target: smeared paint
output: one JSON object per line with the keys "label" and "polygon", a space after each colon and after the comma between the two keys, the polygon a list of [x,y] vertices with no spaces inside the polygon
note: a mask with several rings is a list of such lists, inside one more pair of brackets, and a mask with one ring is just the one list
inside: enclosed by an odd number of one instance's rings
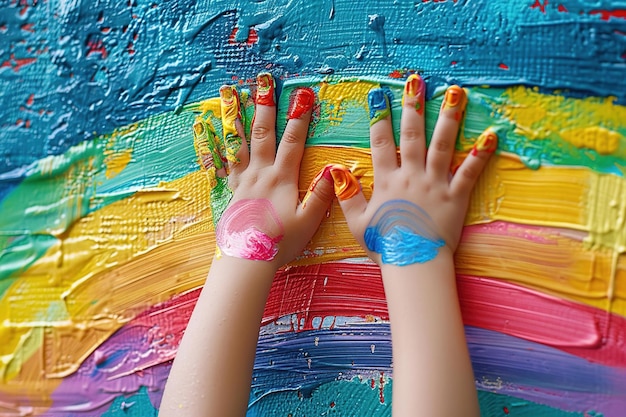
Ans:
{"label": "smeared paint", "polygon": [[237,90],[234,86],[228,85],[220,87],[221,108],[223,135],[226,151],[226,157],[229,162],[234,163],[240,162],[237,155],[242,145],[243,140],[241,136],[241,128],[238,128],[238,125],[242,126],[242,118],[240,98]]}
{"label": "smeared paint", "polygon": [[278,244],[284,236],[284,228],[272,203],[265,199],[245,199],[237,201],[229,206],[223,214],[215,230],[217,244],[222,253],[231,256],[245,259],[269,261],[274,259],[278,252]]}
{"label": "smeared paint", "polygon": [[215,176],[218,171],[222,174],[219,176],[225,176],[225,164],[219,151],[219,141],[210,120],[205,120],[201,117],[197,117],[193,125],[194,141],[194,146],[199,159],[199,164],[206,173],[209,180],[209,187],[215,187]]}
{"label": "smeared paint", "polygon": [[480,152],[493,153],[497,148],[498,142],[498,138],[496,132],[491,128],[489,128],[479,136],[477,140],[472,149],[471,154],[475,156]]}
{"label": "smeared paint", "polygon": [[289,102],[289,108],[287,112],[287,119],[297,119],[312,109],[315,102],[315,94],[312,89],[308,88],[298,88],[291,94]]}
{"label": "smeared paint", "polygon": [[270,73],[262,73],[257,76],[257,81],[256,104],[268,106],[276,106],[275,95],[275,81]]}
{"label": "smeared paint", "polygon": [[[626,404],[625,393],[626,370],[607,368],[545,346],[482,329],[467,326],[466,334],[478,387],[501,394],[513,396],[569,411],[581,412],[590,411],[605,398],[606,415],[618,416],[619,409]],[[269,392],[298,390],[307,398],[320,384],[361,377],[365,379],[375,375],[376,383],[381,372],[393,379],[389,323],[348,323],[326,330],[317,330],[295,333],[290,332],[260,336],[253,378],[252,399],[261,398]],[[371,350],[372,342],[376,344],[375,352]],[[537,390],[529,390],[528,386],[536,386]]]}
{"label": "smeared paint", "polygon": [[446,244],[437,234],[436,227],[429,215],[420,207],[406,200],[390,200],[381,205],[374,214],[367,227],[364,234],[364,241],[369,250],[380,254],[383,263],[404,266],[416,263],[425,263],[435,258],[438,254],[438,249]]}
{"label": "smeared paint", "polygon": [[418,114],[423,115],[424,113],[424,106],[426,90],[425,84],[420,76],[416,74],[411,74],[406,81],[404,92],[402,98],[402,106],[408,106],[414,108]]}
{"label": "smeared paint", "polygon": [[325,167],[324,170],[328,170],[333,179],[335,194],[340,201],[348,200],[361,192],[361,185],[358,180],[349,169],[342,165],[334,164],[330,164]]}
{"label": "smeared paint", "polygon": [[[538,253],[538,256],[523,262],[519,258],[516,248],[521,242],[504,238],[499,241],[486,240],[488,245],[495,245],[501,248],[508,247],[507,251],[501,251],[501,256],[507,253],[514,254],[506,262],[512,269],[502,270],[499,262],[489,255],[481,255],[482,242],[468,243],[460,248],[461,260],[473,253],[481,256],[463,261],[462,265],[487,265],[477,269],[462,267],[471,274],[481,274],[486,270],[489,275],[525,282],[543,291],[551,291],[562,297],[572,298],[617,312],[625,311],[623,301],[624,297],[623,282],[621,276],[623,257],[619,257],[616,269],[614,300],[608,303],[605,297],[607,292],[608,280],[612,273],[612,255],[605,251],[584,249],[582,245],[574,246],[576,252],[563,256],[562,247],[572,247],[572,242],[566,240],[559,246],[548,246],[539,250],[529,245],[524,253]],[[491,187],[495,189],[502,189],[504,183],[506,191],[483,205],[473,204],[469,221],[474,222],[497,218],[520,219],[525,222],[537,223],[545,220],[549,223],[585,230],[599,230],[600,223],[587,223],[587,219],[593,218],[587,208],[581,208],[580,201],[595,201],[584,198],[597,194],[600,199],[592,206],[611,208],[602,198],[624,195],[619,191],[589,193],[587,186],[582,190],[567,187],[572,178],[578,178],[575,183],[588,185],[592,189],[597,186],[603,189],[608,186],[613,190],[612,183],[620,179],[615,176],[600,176],[588,171],[572,169],[561,172],[561,168],[550,167],[545,168],[530,176],[523,169],[523,165],[509,160],[498,160],[495,166],[494,176],[505,181]],[[103,253],[97,262],[97,266],[91,263],[88,269],[83,269],[82,257],[64,258],[64,269],[53,276],[75,277],[67,279],[68,285],[71,280],[81,281],[89,274],[96,276],[95,285],[81,285],[66,298],[69,305],[81,305],[71,312],[80,312],[87,322],[93,317],[102,313],[103,309],[110,311],[124,311],[130,305],[143,305],[170,294],[199,285],[202,281],[208,264],[201,261],[194,263],[193,279],[185,278],[182,285],[166,283],[150,297],[146,298],[144,281],[139,280],[131,287],[136,289],[131,291],[128,286],[121,285],[125,281],[118,278],[114,281],[113,277],[128,277],[130,273],[115,269],[105,272],[112,259],[122,263],[160,241],[133,239],[123,241],[141,243],[125,254],[119,250],[126,247],[118,244],[109,243],[111,252]],[[49,276],[50,271],[57,271],[55,261],[59,259],[62,249],[71,253],[77,253],[76,238],[82,236],[98,236],[98,231],[103,218],[106,225],[110,224],[106,219],[115,218],[136,211],[138,207],[146,210],[136,212],[138,221],[146,216],[153,216],[154,202],[169,194],[155,194],[156,190],[150,193],[140,193],[138,197],[154,197],[150,199],[132,199],[121,205],[112,206],[116,211],[96,212],[77,223],[78,228],[72,231],[67,237],[63,246],[57,244],[40,266],[23,276],[20,285],[11,290],[11,296],[18,301],[23,293],[44,293],[35,288],[50,288],[49,281],[43,278],[34,285],[24,283],[39,275],[45,277]],[[302,259],[301,262],[317,262],[349,256],[364,256],[358,245],[352,240],[339,212],[335,210],[329,215],[333,222],[323,224],[323,229],[310,247],[324,247],[323,256]],[[369,163],[369,155],[365,152],[359,153],[354,150],[343,149],[339,153],[337,148],[311,148],[307,152],[303,166],[304,170],[302,181],[307,181],[319,171],[320,164],[330,159],[334,159],[354,167],[355,173],[364,183],[364,193],[369,196],[371,189],[371,167]],[[149,146],[155,142],[149,138],[155,128],[145,128],[142,123],[138,128],[130,129],[118,135],[116,142],[125,140],[135,142],[134,154],[138,162],[137,167],[145,167],[147,163],[164,164],[163,160],[153,158],[160,154],[154,146]],[[205,184],[201,176],[193,175],[184,181],[162,185],[171,190],[187,190],[180,195],[180,202],[195,201],[205,203],[194,208],[189,208],[189,213],[204,213],[207,209],[209,200]],[[78,353],[74,354],[54,369],[49,370],[49,374],[64,375],[80,363],[81,358],[99,341],[103,340],[129,316],[124,314],[110,316],[116,318],[110,324],[110,328],[85,342],[84,335]],[[183,236],[187,236],[195,230],[210,230],[208,223],[181,223],[181,229],[173,235],[166,232],[169,223],[163,222],[167,227],[161,232],[150,232],[153,236],[173,236],[178,242],[174,246],[184,251],[194,245],[189,242],[204,242],[195,256],[210,257],[211,239],[207,236],[200,240],[180,240]],[[145,178],[144,171],[134,168],[132,159],[124,170],[113,179],[117,181],[114,185],[105,181],[98,189],[113,190],[127,193],[137,187],[140,180]],[[190,118],[183,113],[183,129],[179,128],[181,122],[171,116],[166,115],[159,119],[146,122],[144,126],[172,126],[172,132],[189,132],[186,144],[193,142],[190,137],[194,116]],[[47,290],[47,297],[34,306],[33,310],[25,310],[22,305],[20,312],[21,316],[36,323],[37,311],[45,311],[50,302],[58,296]],[[524,180],[536,184],[547,184],[552,188],[530,195],[522,191],[521,187],[510,188],[515,184],[522,184]],[[561,210],[566,207],[563,211],[546,212],[542,208],[549,204],[549,200],[544,200],[542,196],[552,196],[559,195]],[[160,272],[139,267],[140,263],[130,263],[132,274],[144,273],[150,276],[163,276]],[[172,167],[168,174],[179,175],[177,169],[187,167],[174,164],[182,159],[170,152],[167,158]],[[128,234],[128,230],[137,230],[141,232],[140,228],[127,229],[128,225],[121,225],[111,231],[112,235]],[[211,204],[227,204],[228,198],[210,198]],[[65,328],[64,335],[57,340],[72,340],[70,328]],[[172,208],[172,212],[162,206],[159,213],[181,213],[181,208]],[[490,181],[484,180],[479,185],[480,193],[484,193]],[[192,149],[184,159],[191,162],[192,168],[195,157]],[[24,189],[25,194],[35,198],[46,196]],[[87,146],[75,150],[75,156],[80,152],[93,152]],[[100,239],[95,247],[99,250],[108,250]],[[181,277],[180,271],[164,271],[174,277]],[[529,204],[523,203],[524,211],[516,210],[514,205],[529,201]],[[569,281],[557,283],[553,278],[565,276]],[[607,242],[612,246],[611,240],[618,236],[606,233]],[[95,248],[86,247],[84,253],[96,253]],[[175,257],[188,260],[187,256],[181,258],[182,251],[176,251]],[[103,299],[92,307],[86,308],[95,299]],[[27,200],[19,199],[12,207],[19,211],[19,202]],[[6,225],[17,224],[4,216]],[[214,124],[218,133],[221,125],[218,119]],[[540,260],[544,258],[553,260],[547,265]],[[53,164],[49,160],[47,164],[42,164],[42,170]],[[68,348],[58,347],[59,352],[68,352]],[[87,243],[90,239],[81,239],[77,242]],[[498,210],[486,209],[482,207],[498,207]],[[155,153],[149,154],[145,153],[148,148]],[[29,321],[21,321],[18,326],[22,326]],[[225,180],[221,189],[227,190]],[[66,316],[61,316],[58,321],[63,322]],[[5,214],[16,213],[4,209]],[[569,191],[565,193],[558,193],[565,188]],[[10,333],[16,337],[23,333]],[[536,191],[540,188],[536,186],[530,187]],[[143,141],[137,141],[136,137],[142,137]],[[165,252],[156,252],[162,256],[170,249]],[[59,187],[63,187],[64,182],[59,182]],[[56,171],[52,171],[50,176],[56,175]],[[365,117],[362,123],[367,126]],[[555,216],[547,218],[552,212]],[[93,228],[83,226],[92,224]],[[51,333],[60,331],[59,327]],[[159,214],[167,218],[168,214]],[[309,185],[305,182],[304,190]],[[469,251],[462,251],[465,246]],[[96,268],[91,273],[89,268]],[[493,205],[499,200],[499,205]],[[83,254],[83,248],[78,251]],[[594,271],[592,276],[588,271]],[[153,155],[150,159],[147,155]]]}
{"label": "smeared paint", "polygon": [[381,88],[376,88],[371,90],[368,94],[368,101],[369,111],[370,125],[373,125],[377,122],[383,119],[388,117],[391,113],[391,109],[390,100],[387,93]]}
{"label": "smeared paint", "polygon": [[[258,71],[272,71],[286,98],[296,85],[313,89],[319,99],[309,145],[330,145],[308,155],[301,190],[329,160],[343,163],[363,181],[363,193],[371,195],[366,91],[382,85],[400,98],[403,77],[418,70],[427,80],[426,129],[429,138],[447,84],[464,85],[470,100],[457,147],[461,159],[488,126],[499,131],[501,155],[478,185],[467,222],[473,224],[501,219],[517,223],[474,226],[457,253],[459,268],[477,287],[465,296],[488,312],[479,324],[570,351],[593,362],[618,366],[624,338],[616,324],[625,315],[623,197],[626,81],[623,76],[625,21],[617,4],[590,5],[579,2],[513,2],[428,2],[362,5],[365,14],[345,12],[354,4],[345,1],[233,2],[181,1],[170,7],[140,0],[129,3],[45,2],[5,2],[0,8],[0,32],[8,47],[0,53],[0,121],[0,270],[1,403],[15,413],[38,414],[52,406],[51,395],[61,382],[74,382],[58,392],[56,414],[99,415],[109,411],[136,413],[135,399],[120,397],[120,392],[142,396],[142,384],[156,407],[167,369],[157,375],[159,355],[139,345],[148,328],[126,329],[125,353],[106,348],[114,332],[132,321],[142,309],[202,285],[214,247],[213,227],[232,196],[223,177],[209,190],[193,149],[193,122],[200,115],[220,139],[223,134],[219,101],[193,102],[214,95],[222,83],[252,84]],[[620,416],[625,406],[609,394],[579,395],[593,383],[537,390],[552,377],[534,373],[539,382],[515,386],[514,396],[526,395],[562,410],[546,409],[518,398],[480,399],[493,406],[488,412],[553,416],[574,409]],[[299,263],[309,265],[307,280],[323,289],[324,273],[317,263],[365,254],[351,237],[336,204]],[[361,404],[380,404],[380,377],[384,371],[384,391],[390,387],[392,373],[376,368],[364,378],[376,382],[368,394],[350,389],[336,392]],[[93,362],[110,372],[117,363],[130,368],[148,353],[144,369],[110,380],[93,371],[78,371],[94,350],[102,353]],[[343,269],[362,273],[329,302],[368,305],[359,298],[366,273],[352,264]],[[325,397],[335,402],[331,410],[341,410],[348,402],[331,396],[337,385],[320,385],[310,414],[322,414]],[[531,319],[506,315],[508,298],[520,298],[519,312],[534,313],[526,305],[541,305]],[[496,369],[478,382],[488,391],[507,385]],[[363,339],[363,354],[375,355],[389,347],[371,337]],[[533,362],[553,363],[553,356],[524,357],[542,346],[528,345],[514,353]],[[310,325],[321,331],[351,319],[313,318]],[[243,131],[249,128],[253,106],[242,96]],[[279,129],[285,128],[287,103],[284,97],[279,103]],[[397,133],[400,105],[391,100],[392,120]],[[482,334],[485,345],[515,346],[509,338],[496,343]],[[551,323],[533,335],[530,321]],[[275,410],[276,397],[264,396],[266,410]],[[599,309],[574,314],[569,305]],[[510,351],[491,357],[502,366]],[[494,285],[514,281],[529,288]],[[308,404],[292,392],[292,404]],[[590,371],[608,379],[605,368]],[[517,381],[529,375],[518,369]],[[342,146],[360,147],[363,153]],[[277,384],[272,393],[283,393]]]}
{"label": "smeared paint", "polygon": [[456,121],[460,121],[462,119],[465,108],[467,104],[467,97],[465,91],[461,88],[455,85],[452,86],[448,88],[447,87],[444,97],[441,108],[441,112],[448,111],[453,113],[453,117]]}

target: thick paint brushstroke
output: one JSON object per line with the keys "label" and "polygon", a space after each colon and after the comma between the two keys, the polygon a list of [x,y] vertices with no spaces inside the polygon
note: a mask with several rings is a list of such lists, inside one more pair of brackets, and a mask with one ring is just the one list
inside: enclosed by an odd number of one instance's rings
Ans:
{"label": "thick paint brushstroke", "polygon": [[[568,13],[559,11],[556,4],[546,5],[545,13],[529,8],[526,2],[502,3],[489,1],[405,3],[383,5],[372,2],[363,3],[362,13],[352,13],[353,2],[334,0],[332,13],[324,13],[330,6],[322,1],[276,1],[256,3],[224,1],[177,2],[176,7],[162,7],[155,3],[143,0],[121,5],[113,1],[100,2],[97,7],[83,2],[66,3],[57,9],[51,3],[37,2],[22,13],[20,3],[6,3],[2,8],[4,36],[10,46],[0,56],[0,91],[4,91],[0,119],[6,121],[2,128],[2,155],[14,155],[0,173],[16,170],[46,156],[65,152],[69,147],[92,137],[92,132],[104,133],[154,114],[180,108],[187,103],[216,93],[218,86],[238,76],[248,80],[270,65],[277,77],[296,74],[387,75],[406,68],[419,69],[433,76],[426,81],[433,86],[454,80],[465,85],[509,85],[522,83],[552,89],[567,89],[579,94],[615,95],[623,102],[626,98],[626,82],[623,75],[623,35],[626,31],[626,21],[610,15],[575,0],[559,2]],[[15,184],[1,182],[3,189]],[[40,146],[39,138],[44,138],[46,146]],[[64,94],[47,94],[56,90]]]}

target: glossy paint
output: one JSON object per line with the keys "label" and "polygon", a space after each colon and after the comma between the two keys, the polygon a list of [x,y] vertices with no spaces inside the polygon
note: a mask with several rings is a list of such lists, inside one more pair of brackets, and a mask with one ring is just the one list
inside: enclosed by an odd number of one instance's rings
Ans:
{"label": "glossy paint", "polygon": [[[279,135],[288,121],[290,96],[296,88],[309,88],[316,96],[300,181],[301,196],[328,162],[343,164],[358,180],[367,199],[371,194],[373,181],[369,150],[369,90],[382,87],[388,94],[391,121],[397,137],[405,79],[418,73],[424,82],[424,113],[428,140],[449,85],[460,85],[468,98],[454,161],[485,145],[479,135],[491,126],[498,135],[498,149],[472,196],[464,235],[456,255],[459,291],[484,416],[622,416],[624,408],[626,318],[626,181],[625,6],[620,1],[502,2],[475,1],[363,2],[357,11],[351,1],[179,1],[168,5],[145,1],[57,2],[24,0],[0,4],[0,334],[0,415],[156,415],[169,367],[215,251],[215,227],[231,197],[226,178],[219,174],[211,138],[226,169],[224,133],[234,126],[223,122],[219,86],[235,85],[240,93],[241,133],[249,132],[254,105],[245,90],[258,91],[257,73],[268,72],[274,77]],[[379,273],[350,234],[336,202],[303,255],[277,275],[264,316],[248,416],[265,415],[276,410],[287,413],[390,415],[392,386],[388,318]],[[193,135],[199,117],[209,136]]]}

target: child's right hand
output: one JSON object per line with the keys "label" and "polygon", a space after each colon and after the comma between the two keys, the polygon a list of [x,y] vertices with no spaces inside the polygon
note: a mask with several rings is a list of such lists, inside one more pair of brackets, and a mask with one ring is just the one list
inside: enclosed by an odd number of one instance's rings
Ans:
{"label": "child's right hand", "polygon": [[424,114],[425,85],[419,75],[411,75],[406,82],[403,98],[399,163],[391,125],[389,100],[382,89],[371,89],[368,99],[370,110],[370,139],[374,176],[374,188],[371,200],[367,202],[355,177],[344,166],[332,165],[326,167],[334,179],[336,193],[352,234],[377,264],[407,265],[428,262],[444,250],[454,253],[459,241],[471,192],[479,176],[497,145],[497,135],[490,129],[484,132],[477,141],[473,149],[455,173],[451,175],[450,168],[460,123],[463,116],[467,99],[464,90],[457,86],[451,86],[446,93],[428,152],[426,148]]}

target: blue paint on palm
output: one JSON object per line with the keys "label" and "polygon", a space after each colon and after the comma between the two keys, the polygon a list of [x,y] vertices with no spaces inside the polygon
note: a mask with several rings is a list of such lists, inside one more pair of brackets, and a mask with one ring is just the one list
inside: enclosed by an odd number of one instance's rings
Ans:
{"label": "blue paint on palm", "polygon": [[367,248],[371,251],[381,254],[383,263],[401,266],[428,262],[437,256],[439,248],[445,245],[445,241],[437,235],[435,226],[429,215],[420,207],[405,200],[391,200],[381,206],[374,215],[365,231],[364,238]]}

